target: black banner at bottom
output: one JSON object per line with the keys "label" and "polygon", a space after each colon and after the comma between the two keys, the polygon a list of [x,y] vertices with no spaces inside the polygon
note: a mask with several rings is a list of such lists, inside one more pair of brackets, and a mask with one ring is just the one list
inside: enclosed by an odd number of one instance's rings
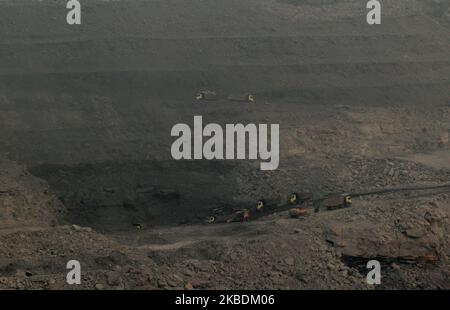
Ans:
{"label": "black banner at bottom", "polygon": [[214,307],[237,306],[261,306],[272,307],[292,305],[299,307],[349,307],[361,309],[372,309],[393,306],[407,307],[412,306],[428,307],[432,304],[441,303],[450,307],[450,296],[448,291],[384,291],[378,290],[376,291],[101,291],[0,291],[0,297],[2,309],[12,309],[6,306],[16,306],[34,307],[43,306],[61,309],[82,309],[88,307],[103,307],[110,306],[128,308],[138,306],[147,308],[153,306],[195,307],[201,309],[206,309]]}

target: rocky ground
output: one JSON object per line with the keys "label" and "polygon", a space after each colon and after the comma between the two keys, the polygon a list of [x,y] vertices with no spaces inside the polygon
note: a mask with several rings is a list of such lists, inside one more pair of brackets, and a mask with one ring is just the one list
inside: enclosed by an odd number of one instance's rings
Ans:
{"label": "rocky ground", "polygon": [[[0,0],[0,289],[326,289],[449,289],[449,225],[450,195],[447,187],[361,195],[357,193],[395,188],[440,186],[450,183],[450,4],[448,0],[383,0],[382,25],[369,27],[366,22],[366,6],[359,0],[209,0],[156,0],[114,1],[92,0],[83,4],[83,24],[74,28],[66,24],[64,1]],[[261,172],[257,161],[173,161],[170,155],[170,130],[175,123],[192,123],[193,115],[202,115],[207,123],[280,123],[280,167],[277,171]],[[311,207],[302,219],[290,219],[286,209],[286,199],[291,192],[310,192],[317,201],[329,193],[354,192],[352,208],[315,213]],[[219,211],[227,215],[244,208],[251,208],[251,222],[207,225],[204,220]],[[372,258],[382,263],[382,285],[373,287],[367,284],[365,263]],[[79,260],[82,268],[82,285],[70,286],[65,283],[68,260]],[[220,99],[206,103],[195,101],[195,93],[204,89],[217,91]],[[228,95],[253,93],[255,104],[229,102]],[[253,209],[257,200],[265,199],[268,211],[255,216]]]}
{"label": "rocky ground", "polygon": [[[60,218],[61,204],[37,203],[41,201],[57,201],[48,193],[45,183],[31,176],[22,168],[9,161],[3,161],[2,166],[2,184],[0,200],[3,210],[15,210],[1,215],[2,223],[10,223],[10,227],[0,229],[0,288],[5,289],[372,289],[377,288],[448,289],[450,272],[449,258],[450,252],[449,226],[450,196],[448,188],[443,190],[401,193],[355,198],[352,208],[315,213],[311,208],[305,218],[291,219],[285,211],[276,211],[262,218],[245,223],[180,225],[168,227],[135,229],[131,231],[101,234],[91,228],[74,225],[57,225],[53,222],[36,222],[36,214],[45,214],[45,219]],[[382,262],[382,284],[377,287],[366,285],[366,264],[371,258]],[[82,265],[82,285],[70,286],[65,283],[67,261],[77,259]],[[35,198],[19,204],[25,195]],[[16,183],[27,184],[25,188],[17,189]]]}

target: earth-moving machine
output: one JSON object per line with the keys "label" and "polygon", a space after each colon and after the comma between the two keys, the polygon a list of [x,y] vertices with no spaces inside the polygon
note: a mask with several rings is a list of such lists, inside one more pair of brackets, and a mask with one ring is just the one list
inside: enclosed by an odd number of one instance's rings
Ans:
{"label": "earth-moving machine", "polygon": [[[218,100],[220,99],[216,92],[215,91],[207,90],[203,90],[201,91],[200,91],[196,94],[195,99],[199,101],[213,101]],[[251,94],[245,94],[243,95],[230,95],[226,98],[230,101],[239,102],[254,103],[255,99],[253,95]]]}
{"label": "earth-moving machine", "polygon": [[350,207],[352,204],[352,199],[351,195],[347,193],[343,193],[343,194],[334,195],[326,197],[321,201],[318,207],[319,208],[323,207],[327,210],[335,210]]}
{"label": "earth-moving machine", "polygon": [[246,94],[244,95],[232,95],[228,96],[228,100],[232,101],[241,102],[254,103],[255,101],[255,99],[253,95],[251,94]]}
{"label": "earth-moving machine", "polygon": [[301,195],[298,193],[293,193],[289,196],[288,203],[291,205],[296,206],[294,207],[289,209],[289,213],[290,217],[297,218],[307,213],[307,211],[303,204],[306,200],[302,199]]}
{"label": "earth-moving machine", "polygon": [[217,100],[217,95],[215,91],[205,90],[204,91],[200,91],[195,97],[196,100],[203,100],[208,101]]}

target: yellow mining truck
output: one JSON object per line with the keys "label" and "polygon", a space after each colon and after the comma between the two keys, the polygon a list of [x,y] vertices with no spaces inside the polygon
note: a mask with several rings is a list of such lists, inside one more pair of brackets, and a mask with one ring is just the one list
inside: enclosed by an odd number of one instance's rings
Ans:
{"label": "yellow mining truck", "polygon": [[217,94],[215,91],[205,90],[201,90],[203,91],[199,91],[195,97],[196,100],[203,101],[210,101],[217,100]]}
{"label": "yellow mining truck", "polygon": [[352,205],[352,198],[350,194],[348,193],[342,193],[344,194],[333,195],[326,197],[321,201],[320,206],[323,207],[327,210],[335,210],[348,207]]}
{"label": "yellow mining truck", "polygon": [[292,193],[289,197],[288,201],[289,205],[291,205],[295,207],[289,209],[289,213],[290,217],[295,218],[297,218],[301,216],[306,215],[307,211],[306,206],[307,202],[311,200],[313,196],[309,193]]}
{"label": "yellow mining truck", "polygon": [[241,102],[254,103],[255,101],[255,99],[253,95],[251,94],[245,94],[243,95],[232,95],[228,96],[228,100],[230,101]]}

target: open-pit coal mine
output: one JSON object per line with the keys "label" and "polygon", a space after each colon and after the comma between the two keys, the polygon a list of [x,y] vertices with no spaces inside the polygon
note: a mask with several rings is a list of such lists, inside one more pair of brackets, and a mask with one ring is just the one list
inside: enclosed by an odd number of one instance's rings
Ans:
{"label": "open-pit coal mine", "polygon": [[[79,1],[80,22],[69,23],[69,14],[77,14],[77,6],[66,7],[67,1],[0,0],[0,289],[239,289],[450,289],[450,0],[381,0],[380,23],[369,24],[367,1],[357,0],[190,0]],[[66,265],[71,259],[81,263],[81,280],[74,284],[68,281]],[[371,283],[366,265],[371,260],[381,264],[381,282]],[[194,122],[201,115],[202,127]]]}

